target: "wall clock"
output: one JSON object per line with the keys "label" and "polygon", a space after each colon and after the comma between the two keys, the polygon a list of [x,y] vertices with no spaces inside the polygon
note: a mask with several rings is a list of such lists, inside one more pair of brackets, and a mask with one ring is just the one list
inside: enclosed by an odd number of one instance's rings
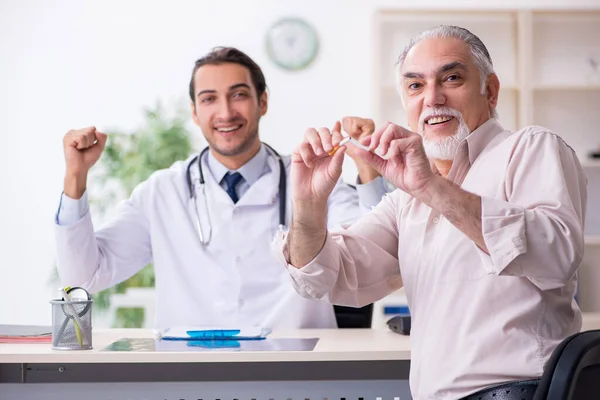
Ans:
{"label": "wall clock", "polygon": [[304,20],[297,18],[283,18],[271,26],[267,32],[266,43],[267,54],[272,61],[279,66],[287,70],[300,70],[305,68],[313,62],[317,55],[319,47],[319,43],[318,36],[314,28]]}

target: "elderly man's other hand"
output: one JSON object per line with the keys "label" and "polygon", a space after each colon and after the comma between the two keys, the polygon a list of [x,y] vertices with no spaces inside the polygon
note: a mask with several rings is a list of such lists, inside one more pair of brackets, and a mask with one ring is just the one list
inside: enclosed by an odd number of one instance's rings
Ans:
{"label": "elderly man's other hand", "polygon": [[426,156],[421,136],[398,125],[388,122],[368,139],[362,142],[369,146],[369,152],[356,148],[356,155],[367,163],[395,186],[413,196],[419,198],[424,195],[429,184],[433,182],[437,177],[432,168],[430,160]]}

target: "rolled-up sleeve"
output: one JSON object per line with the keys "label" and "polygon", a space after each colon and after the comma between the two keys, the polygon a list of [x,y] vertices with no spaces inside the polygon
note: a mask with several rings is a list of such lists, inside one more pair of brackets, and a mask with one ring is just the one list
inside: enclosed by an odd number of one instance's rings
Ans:
{"label": "rolled-up sleeve", "polygon": [[587,200],[586,177],[574,152],[562,139],[552,133],[540,132],[522,137],[515,147],[506,174],[505,188],[507,200],[486,197],[482,197],[482,232],[489,255],[480,252],[484,267],[492,274],[526,277],[543,291],[560,287],[572,279],[583,256],[584,244],[583,230]]}
{"label": "rolled-up sleeve", "polygon": [[335,304],[360,307],[378,300],[402,287],[402,282],[398,258],[397,198],[399,193],[385,196],[379,205],[348,228],[329,232],[321,252],[309,263],[300,269],[288,264],[287,236],[282,235],[275,245],[275,249],[280,255],[279,259],[287,265],[295,288],[300,295],[308,298],[323,299]]}

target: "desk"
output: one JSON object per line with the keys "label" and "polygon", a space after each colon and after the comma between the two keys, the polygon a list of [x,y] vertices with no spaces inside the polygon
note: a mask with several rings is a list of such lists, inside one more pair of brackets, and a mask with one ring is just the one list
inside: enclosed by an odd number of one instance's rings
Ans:
{"label": "desk", "polygon": [[182,352],[112,352],[100,351],[107,345],[122,338],[153,338],[152,330],[119,329],[115,330],[94,330],[92,351],[52,351],[49,344],[0,344],[0,399],[57,400],[73,399],[156,400],[212,400],[327,399],[410,399],[408,380],[410,353],[409,338],[386,330],[356,329],[330,330],[298,330],[273,332],[268,338],[319,338],[313,351],[284,351],[246,352],[224,351]]}
{"label": "desk", "polygon": [[[233,400],[327,399],[366,400],[411,400],[407,382],[410,363],[410,351],[409,338],[384,329],[300,330],[273,332],[268,338],[320,338],[313,351],[237,352],[233,351],[177,352],[110,352],[100,351],[107,345],[122,338],[153,338],[151,330],[122,329],[118,330],[95,330],[93,340],[94,349],[87,351],[52,351],[49,344],[0,344],[0,399],[57,400],[73,399],[100,400],[181,400]],[[584,313],[583,330],[600,329],[600,314]]]}

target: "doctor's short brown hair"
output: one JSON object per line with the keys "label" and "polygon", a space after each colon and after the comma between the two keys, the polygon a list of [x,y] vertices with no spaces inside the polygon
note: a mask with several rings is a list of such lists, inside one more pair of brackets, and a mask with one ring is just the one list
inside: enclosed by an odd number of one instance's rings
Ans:
{"label": "doctor's short brown hair", "polygon": [[209,53],[194,62],[195,63],[189,85],[189,94],[193,103],[195,103],[195,98],[194,77],[197,70],[204,65],[218,65],[226,63],[233,63],[241,65],[245,67],[249,70],[253,84],[256,90],[258,99],[260,99],[262,95],[266,90],[266,81],[263,72],[256,62],[253,60],[246,54],[240,50],[232,47],[216,47]]}

